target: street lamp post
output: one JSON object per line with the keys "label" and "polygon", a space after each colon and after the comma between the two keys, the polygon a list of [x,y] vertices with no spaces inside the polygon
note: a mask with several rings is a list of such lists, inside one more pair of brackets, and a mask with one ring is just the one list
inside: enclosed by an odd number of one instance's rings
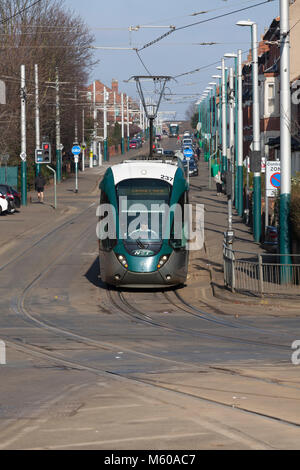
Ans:
{"label": "street lamp post", "polygon": [[225,167],[225,162],[227,159],[227,117],[226,102],[227,84],[225,81],[225,61],[223,57],[222,59],[222,163],[221,167],[222,169],[222,173],[226,170],[227,164]]}
{"label": "street lamp post", "polygon": [[242,51],[238,49],[238,117],[237,124],[238,146],[238,150],[237,173],[237,182],[238,180],[237,189],[237,208],[239,216],[242,217],[243,213],[243,118],[242,99],[243,101],[242,92]]}
{"label": "street lamp post", "polygon": [[221,160],[219,153],[219,142],[220,144],[222,140],[220,139],[222,138],[221,133],[221,88],[222,84],[221,79],[222,81],[222,76],[220,75],[212,75],[212,78],[219,79],[219,101],[217,109],[218,119],[218,141],[216,147],[216,149],[218,157],[218,164]]}
{"label": "street lamp post", "polygon": [[[287,255],[291,252],[290,239],[290,232],[289,228],[291,185],[291,133],[290,129],[291,117],[290,75],[290,47],[289,4],[289,0],[280,0],[280,85],[280,151],[281,173],[280,200],[280,240],[279,242],[281,254]],[[288,269],[283,269],[281,281],[286,281],[290,278]],[[289,256],[284,256],[280,259],[282,264],[290,264],[291,260]]]}
{"label": "street lamp post", "polygon": [[235,207],[237,208],[237,197],[238,193],[237,188],[238,183],[237,172],[237,166],[238,144],[237,124],[238,118],[238,109],[237,76],[237,64],[238,58],[237,54],[233,53],[226,53],[223,57],[230,58],[234,58],[235,64],[235,69],[234,76],[232,76],[232,82],[230,86],[231,94],[234,92],[234,99],[231,95],[230,106],[230,111],[232,114],[232,120],[233,122],[231,132],[232,133],[231,138],[230,149],[234,144],[234,153],[231,154],[231,161],[233,173],[232,187],[233,195],[233,199],[235,203]]}
{"label": "street lamp post", "polygon": [[[257,23],[250,21],[240,21],[236,23],[239,26],[250,26],[252,34],[252,80],[253,120],[253,152],[256,153],[260,152],[260,125],[258,81],[258,54],[257,31]],[[255,241],[259,243],[261,236],[261,167],[258,171],[254,171],[253,178],[253,232]]]}

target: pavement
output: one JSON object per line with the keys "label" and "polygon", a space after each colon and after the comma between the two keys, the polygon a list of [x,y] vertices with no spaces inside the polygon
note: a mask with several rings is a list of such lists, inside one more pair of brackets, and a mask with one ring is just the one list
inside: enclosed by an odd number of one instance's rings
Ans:
{"label": "pavement", "polygon": [[[190,272],[187,284],[189,288],[185,293],[186,298],[191,295],[203,304],[205,300],[211,304],[218,313],[232,314],[232,305],[238,305],[237,315],[244,314],[254,315],[258,314],[283,315],[300,315],[299,299],[291,297],[257,297],[249,292],[249,295],[232,292],[224,286],[223,259],[223,245],[224,233],[227,229],[228,223],[228,201],[226,195],[217,196],[215,183],[212,177],[209,184],[208,164],[201,158],[199,165],[199,177],[190,178],[191,192],[191,203],[204,204],[205,232],[204,248],[200,251],[191,252],[190,263]],[[254,241],[251,228],[244,224],[233,207],[233,229],[235,233],[233,249],[255,253],[266,253],[259,244]]]}

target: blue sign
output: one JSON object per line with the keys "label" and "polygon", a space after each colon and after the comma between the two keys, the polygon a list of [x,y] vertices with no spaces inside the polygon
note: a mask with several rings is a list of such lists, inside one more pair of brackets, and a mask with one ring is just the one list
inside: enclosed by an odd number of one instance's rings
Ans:
{"label": "blue sign", "polygon": [[281,184],[281,174],[279,173],[274,173],[271,177],[270,181],[272,186],[276,188],[279,188]]}
{"label": "blue sign", "polygon": [[183,153],[185,157],[185,158],[189,158],[193,157],[194,153],[192,149],[184,149]]}
{"label": "blue sign", "polygon": [[78,145],[74,145],[72,148],[72,154],[75,155],[79,155],[81,152],[81,147]]}

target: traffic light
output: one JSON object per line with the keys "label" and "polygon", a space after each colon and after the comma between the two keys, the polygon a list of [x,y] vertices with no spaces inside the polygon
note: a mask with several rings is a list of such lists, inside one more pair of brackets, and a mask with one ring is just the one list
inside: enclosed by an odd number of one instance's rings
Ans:
{"label": "traffic light", "polygon": [[51,144],[48,142],[44,142],[43,144],[42,142],[43,159],[43,163],[50,163],[51,161]]}
{"label": "traffic light", "polygon": [[36,149],[35,152],[35,163],[38,164],[47,164],[51,163],[51,145],[49,142],[46,142],[42,143],[42,148],[40,149]]}

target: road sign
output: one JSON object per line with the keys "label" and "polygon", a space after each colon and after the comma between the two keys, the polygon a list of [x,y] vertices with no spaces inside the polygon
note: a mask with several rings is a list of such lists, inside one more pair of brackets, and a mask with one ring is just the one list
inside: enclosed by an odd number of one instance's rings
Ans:
{"label": "road sign", "polygon": [[77,163],[78,163],[79,159],[79,158],[76,154],[74,157],[74,162]]}
{"label": "road sign", "polygon": [[271,185],[276,188],[276,189],[280,187],[281,180],[280,175],[280,173],[275,173],[271,175],[270,181]]}
{"label": "road sign", "polygon": [[25,162],[27,158],[27,156],[26,152],[21,152],[20,157],[21,158],[23,162]]}
{"label": "road sign", "polygon": [[36,149],[35,152],[35,163],[37,163],[38,164],[43,162],[43,150],[41,149]]}
{"label": "road sign", "polygon": [[71,148],[73,149],[71,150],[73,155],[76,156],[74,155],[79,155],[81,152],[81,147],[79,145],[75,145]]}
{"label": "road sign", "polygon": [[280,188],[281,181],[280,166],[280,161],[267,161],[266,164],[266,193],[267,197],[275,197],[277,193],[277,192]]}
{"label": "road sign", "polygon": [[189,158],[193,157],[194,153],[192,149],[188,148],[186,149],[184,149],[183,153],[185,157],[185,158],[189,159]]}

